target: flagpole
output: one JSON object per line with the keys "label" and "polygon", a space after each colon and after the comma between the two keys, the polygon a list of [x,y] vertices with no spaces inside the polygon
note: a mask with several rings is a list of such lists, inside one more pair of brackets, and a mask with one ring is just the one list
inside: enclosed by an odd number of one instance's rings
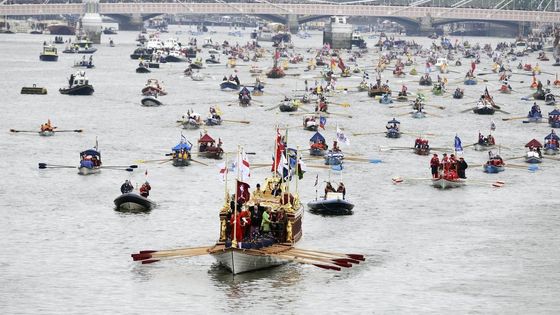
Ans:
{"label": "flagpole", "polygon": [[239,162],[239,153],[240,147],[238,144],[237,153],[237,162],[236,169],[237,167],[236,183],[234,201],[234,219],[233,234],[232,247],[237,247],[237,236],[236,232],[237,228],[237,213],[238,195],[239,175],[240,171]]}
{"label": "flagpole", "polygon": [[291,171],[290,158],[288,154],[289,151],[288,146],[288,130],[286,127],[285,136],[285,146],[284,155],[286,158],[288,169],[288,176],[286,186],[286,191],[289,195],[289,189],[291,178]]}
{"label": "flagpole", "polygon": [[274,138],[275,139],[274,144],[274,151],[273,170],[273,175],[276,180],[277,174],[277,163],[278,155],[277,157],[278,141],[278,137],[279,133],[278,126],[277,124],[276,127],[277,133]]}
{"label": "flagpole", "polygon": [[300,145],[296,146],[296,167],[295,171],[296,175],[296,183],[295,181],[296,187],[296,194],[298,194],[298,190],[299,176],[299,158],[300,160],[299,153],[299,146]]}
{"label": "flagpole", "polygon": [[228,154],[226,151],[225,156],[225,165],[224,163],[225,169],[224,173],[225,171],[224,178],[225,176],[224,183],[224,189],[226,203],[229,199],[229,196],[227,188],[228,180],[228,176],[227,176],[229,171],[228,166]]}

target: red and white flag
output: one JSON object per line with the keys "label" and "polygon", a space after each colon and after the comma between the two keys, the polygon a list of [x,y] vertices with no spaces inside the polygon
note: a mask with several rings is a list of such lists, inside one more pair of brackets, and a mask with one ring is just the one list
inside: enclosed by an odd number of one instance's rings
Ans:
{"label": "red and white flag", "polygon": [[219,170],[219,175],[222,182],[224,182],[226,178],[226,174],[228,173],[228,169],[225,163],[226,162],[223,162],[219,164],[216,164],[220,171]]}
{"label": "red and white flag", "polygon": [[284,150],[284,144],[282,141],[282,137],[278,129],[277,130],[276,143],[275,145],[276,149],[273,158],[272,172],[276,172],[278,168],[279,163]]}
{"label": "red and white flag", "polygon": [[240,167],[239,172],[240,170],[241,181],[245,181],[249,180],[251,174],[250,173],[250,163],[249,163],[247,155],[244,149],[243,148],[240,155],[241,159],[238,164]]}

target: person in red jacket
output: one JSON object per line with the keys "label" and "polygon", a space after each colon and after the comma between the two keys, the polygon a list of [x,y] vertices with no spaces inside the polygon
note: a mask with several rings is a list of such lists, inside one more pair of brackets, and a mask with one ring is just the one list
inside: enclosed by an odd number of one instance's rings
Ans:
{"label": "person in red jacket", "polygon": [[435,153],[431,159],[430,164],[432,176],[434,178],[438,178],[438,171],[440,163],[437,153],[436,155]]}
{"label": "person in red jacket", "polygon": [[140,195],[146,198],[149,196],[149,193],[151,189],[151,187],[148,181],[147,181],[141,186],[140,191]]}

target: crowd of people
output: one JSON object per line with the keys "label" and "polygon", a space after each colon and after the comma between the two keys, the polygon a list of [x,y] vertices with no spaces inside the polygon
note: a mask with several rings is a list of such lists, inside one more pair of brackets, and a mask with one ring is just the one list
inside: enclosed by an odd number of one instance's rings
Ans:
{"label": "crowd of people", "polygon": [[465,172],[468,167],[468,165],[462,156],[458,160],[454,154],[452,154],[449,156],[445,152],[440,162],[438,154],[434,154],[430,161],[431,174],[433,179],[438,179],[442,178],[448,180],[466,179],[466,174]]}
{"label": "crowd of people", "polygon": [[45,123],[43,125],[42,123],[40,128],[41,132],[54,131],[55,128],[56,130],[56,127],[53,127],[49,118],[48,121]]}

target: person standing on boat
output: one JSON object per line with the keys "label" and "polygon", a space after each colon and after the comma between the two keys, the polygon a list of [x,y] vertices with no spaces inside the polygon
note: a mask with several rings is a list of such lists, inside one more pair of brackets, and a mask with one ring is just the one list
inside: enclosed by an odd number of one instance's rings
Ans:
{"label": "person standing on boat", "polygon": [[342,193],[343,197],[344,200],[345,198],[346,190],[344,184],[341,182],[340,182],[336,192],[341,193]]}
{"label": "person standing on boat", "polygon": [[74,74],[71,74],[69,80],[69,88],[71,88],[73,84],[74,78],[75,78]]}
{"label": "person standing on boat", "polygon": [[149,193],[151,189],[151,187],[148,181],[146,181],[141,187],[139,191],[140,191],[140,195],[146,198],[149,196]]}
{"label": "person standing on boat", "polygon": [[120,189],[122,194],[128,193],[132,192],[134,188],[130,182],[129,180],[124,180],[126,181],[122,184]]}
{"label": "person standing on boat", "polygon": [[269,234],[270,232],[270,222],[271,224],[270,215],[270,208],[269,208],[262,214],[261,227],[261,232],[264,234]]}
{"label": "person standing on boat", "polygon": [[[457,166],[457,171],[458,177],[462,179],[466,179],[466,169],[468,168],[468,164],[466,162],[463,157],[460,157]],[[501,158],[500,159],[501,161]]]}
{"label": "person standing on boat", "polygon": [[430,162],[430,163],[432,178],[438,178],[438,171],[440,163],[439,159],[437,154],[434,154]]}

